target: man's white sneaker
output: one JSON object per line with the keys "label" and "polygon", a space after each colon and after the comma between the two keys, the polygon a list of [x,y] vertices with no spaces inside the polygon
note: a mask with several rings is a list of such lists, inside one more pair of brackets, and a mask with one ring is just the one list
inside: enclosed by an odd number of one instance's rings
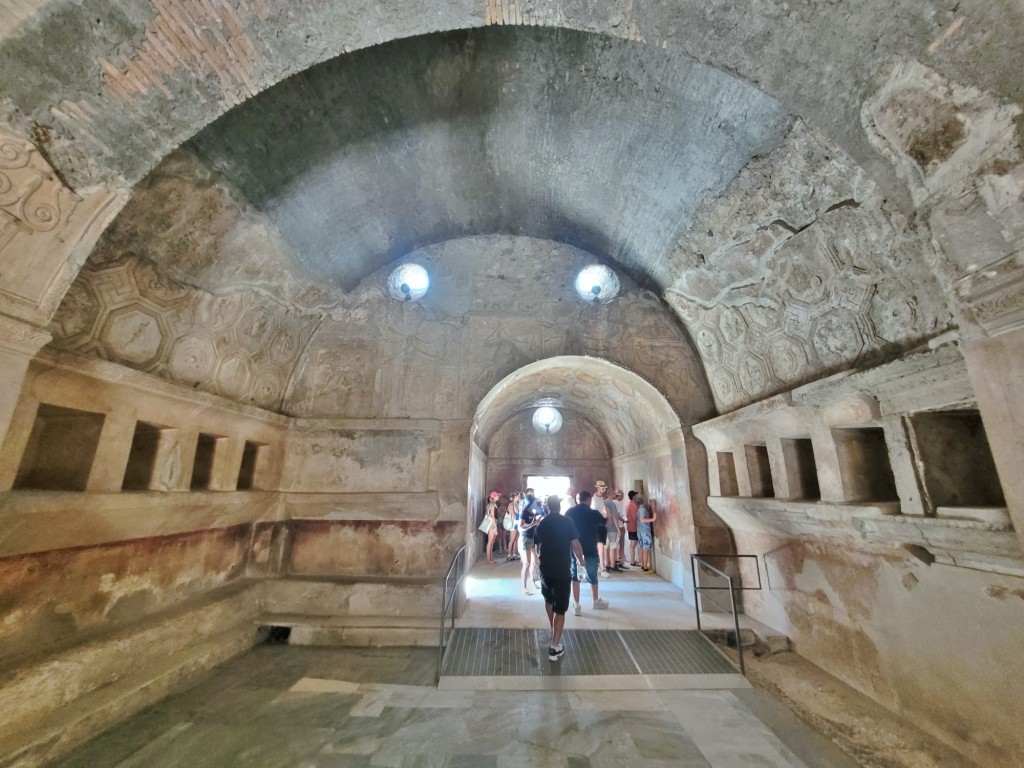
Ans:
{"label": "man's white sneaker", "polygon": [[561,658],[564,654],[564,647],[561,643],[556,647],[549,647],[549,661],[556,661]]}
{"label": "man's white sneaker", "polygon": [[609,603],[607,600],[598,598],[598,600],[594,601],[593,608],[596,610],[601,610],[608,609]]}
{"label": "man's white sneaker", "polygon": [[582,608],[581,604],[577,603],[574,607],[574,615],[576,616],[580,616],[582,612]]}

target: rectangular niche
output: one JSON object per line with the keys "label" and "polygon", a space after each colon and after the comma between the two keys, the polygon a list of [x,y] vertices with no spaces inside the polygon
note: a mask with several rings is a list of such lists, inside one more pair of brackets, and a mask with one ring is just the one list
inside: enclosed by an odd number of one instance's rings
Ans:
{"label": "rectangular niche", "polygon": [[781,441],[783,457],[789,482],[790,498],[797,500],[820,500],[820,491],[812,441],[807,438],[795,438],[791,439],[783,438]]}
{"label": "rectangular niche", "polygon": [[745,452],[751,489],[751,496],[759,498],[773,498],[775,494],[767,447],[762,444],[745,445]]}
{"label": "rectangular niche", "polygon": [[40,404],[35,421],[13,485],[14,489],[85,491],[99,442],[105,415],[46,404]]}
{"label": "rectangular niche", "polygon": [[208,434],[200,433],[197,444],[190,487],[193,490],[210,490],[214,473],[214,467],[219,455],[227,446],[227,438]]}
{"label": "rectangular niche", "polygon": [[739,492],[734,457],[732,452],[718,452],[717,457],[719,484],[720,496],[738,496]]}
{"label": "rectangular niche", "polygon": [[262,473],[268,446],[250,441],[245,441],[238,479],[236,486],[237,490],[251,490],[261,488],[258,479]]}
{"label": "rectangular niche", "polygon": [[933,507],[955,506],[972,507],[1005,507],[1005,499],[979,411],[964,411],[919,413],[910,417],[917,450],[923,471],[924,483]]}
{"label": "rectangular niche", "polygon": [[883,429],[879,427],[860,428],[836,428],[832,430],[845,495],[847,501],[873,502],[890,502],[899,500]]}
{"label": "rectangular niche", "polygon": [[161,443],[176,431],[160,425],[140,421],[136,424],[121,490],[147,490],[153,488]]}

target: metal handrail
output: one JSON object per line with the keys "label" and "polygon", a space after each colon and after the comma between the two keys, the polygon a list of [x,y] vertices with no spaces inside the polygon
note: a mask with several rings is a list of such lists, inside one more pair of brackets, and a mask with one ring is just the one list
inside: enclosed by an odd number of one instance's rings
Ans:
{"label": "metal handrail", "polygon": [[[458,604],[455,600],[465,576],[465,569],[464,564],[466,553],[466,547],[462,546],[455,554],[442,582],[442,608],[440,624],[440,633],[438,651],[438,657],[435,682],[439,684],[444,657],[447,647],[445,641],[445,626],[448,613],[454,604],[451,620],[451,627],[453,631],[458,608]],[[454,570],[459,575],[449,597],[448,588]]]}
{"label": "metal handrail", "polygon": [[[726,579],[730,596],[730,609],[733,619],[737,646],[739,653],[739,664],[741,674],[745,675],[745,668],[743,648],[736,606],[736,588],[733,582],[733,578],[724,572],[713,566],[697,554],[691,554],[691,573],[693,581],[695,611],[698,631],[702,631],[700,616],[700,590],[709,589],[723,589],[719,587],[698,587],[696,568],[697,563]],[[719,608],[723,608],[710,598],[706,598]],[[723,555],[708,555],[711,556],[720,557]]]}

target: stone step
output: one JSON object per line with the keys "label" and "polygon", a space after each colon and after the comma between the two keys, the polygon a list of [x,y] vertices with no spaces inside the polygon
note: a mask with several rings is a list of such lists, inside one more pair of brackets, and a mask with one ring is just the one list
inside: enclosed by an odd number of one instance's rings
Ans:
{"label": "stone step", "polygon": [[48,653],[8,671],[0,687],[0,737],[9,728],[18,726],[20,722],[66,706],[94,690],[112,685],[137,673],[145,674],[155,660],[173,656],[234,626],[251,626],[251,620],[258,612],[258,582],[248,582],[229,585],[147,618],[131,626],[96,635],[76,645]]}
{"label": "stone step", "polygon": [[438,616],[441,609],[442,586],[439,579],[417,579],[402,577],[341,578],[308,576],[291,576],[265,581],[262,606],[264,612],[276,614],[292,614],[327,617],[336,616],[370,616],[425,617]]}
{"label": "stone step", "polygon": [[105,728],[165,695],[169,688],[248,649],[258,641],[258,632],[252,621],[258,613],[260,583],[248,581],[233,583],[151,616],[135,624],[98,633],[73,646],[46,649],[46,653],[7,670],[0,687],[0,767],[36,765]]}
{"label": "stone step", "polygon": [[328,616],[297,614],[264,613],[257,621],[261,627],[285,627],[290,629],[287,643],[297,645],[324,646],[438,646],[440,633],[439,609],[435,616],[401,616],[355,615]]}
{"label": "stone step", "polygon": [[148,663],[112,683],[76,697],[67,705],[20,721],[15,728],[4,726],[0,742],[0,768],[38,768],[136,712],[155,703],[175,690],[192,684],[211,669],[249,650],[258,640],[258,630],[250,623],[243,623],[188,646],[172,654],[152,652],[145,654],[141,648],[134,653],[146,658]]}

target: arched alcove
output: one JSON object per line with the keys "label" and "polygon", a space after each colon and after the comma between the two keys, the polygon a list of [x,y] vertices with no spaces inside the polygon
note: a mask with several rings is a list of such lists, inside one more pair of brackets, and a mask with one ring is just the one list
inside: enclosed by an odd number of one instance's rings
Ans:
{"label": "arched alcove", "polygon": [[607,440],[610,476],[605,480],[627,490],[641,483],[646,491],[661,504],[656,546],[660,557],[659,574],[681,586],[687,585],[688,554],[697,551],[698,543],[718,534],[727,543],[727,533],[704,505],[707,483],[703,449],[684,426],[670,403],[659,390],[632,371],[598,357],[565,355],[546,359],[522,367],[496,384],[478,404],[471,429],[467,521],[467,545],[472,560],[479,552],[479,541],[475,531],[481,512],[492,442],[508,425],[540,404],[550,404],[571,415],[584,418]]}

